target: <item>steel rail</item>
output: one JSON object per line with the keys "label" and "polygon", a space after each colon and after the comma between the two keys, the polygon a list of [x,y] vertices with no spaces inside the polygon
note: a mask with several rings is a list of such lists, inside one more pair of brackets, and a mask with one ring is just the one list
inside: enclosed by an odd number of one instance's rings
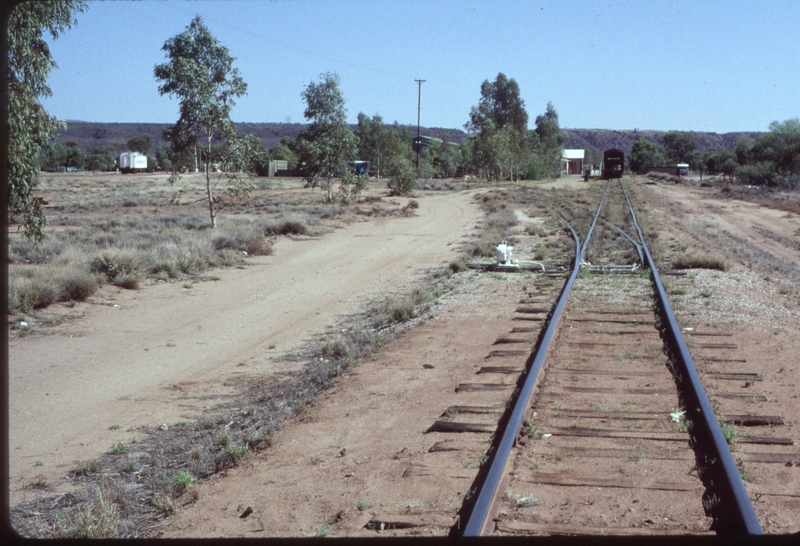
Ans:
{"label": "steel rail", "polygon": [[[644,260],[643,253],[641,245],[637,242],[629,235],[623,230],[612,223],[600,217],[598,217],[599,220],[607,224],[611,227],[616,230],[629,240],[635,247],[639,256],[639,263],[642,267],[644,264]],[[594,214],[590,213],[591,214],[594,216]]]}
{"label": "steel rail", "polygon": [[711,437],[713,453],[711,455],[721,464],[729,491],[733,499],[735,508],[734,521],[738,528],[724,530],[731,534],[742,534],[759,535],[763,534],[759,521],[745,488],[737,467],[703,386],[673,313],[654,261],[645,242],[633,208],[620,180],[620,184],[647,260],[646,265],[650,268],[660,306],[667,321],[666,333],[676,352],[677,363],[688,380],[700,410],[700,424]]}
{"label": "steel rail", "polygon": [[[503,431],[499,445],[491,457],[490,466],[462,532],[461,537],[480,537],[485,526],[509,456],[519,431],[527,405],[547,354],[550,343],[554,336],[573,284],[580,270],[580,265],[597,220],[596,216],[590,227],[582,245],[575,231],[563,215],[559,215],[571,230],[576,246],[576,255],[572,272],[564,287],[539,344],[524,383],[519,393],[510,417]],[[607,184],[596,213],[599,215],[605,199],[609,184]]]}

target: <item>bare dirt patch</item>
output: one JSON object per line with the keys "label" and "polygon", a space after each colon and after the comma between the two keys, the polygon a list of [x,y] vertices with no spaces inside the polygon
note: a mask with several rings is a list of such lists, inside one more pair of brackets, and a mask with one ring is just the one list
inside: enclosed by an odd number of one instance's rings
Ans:
{"label": "bare dirt patch", "polygon": [[[462,439],[456,434],[424,434],[449,406],[463,402],[465,395],[455,392],[460,381],[474,380],[474,372],[483,365],[497,335],[513,328],[512,313],[526,280],[504,275],[489,276],[468,271],[452,277],[457,292],[440,303],[433,318],[390,343],[377,358],[362,363],[275,437],[275,446],[224,477],[202,485],[198,502],[177,515],[157,537],[260,536],[312,536],[447,535],[456,522],[456,515],[479,468],[483,453],[489,446],[489,433],[482,436],[474,452],[457,451],[453,456],[461,459],[455,472],[430,468],[444,464],[440,453],[428,453],[437,440],[460,446]],[[367,528],[372,520],[413,523],[406,529]],[[254,514],[244,520],[238,516],[249,506]],[[423,473],[413,478],[408,471],[416,467]]]}
{"label": "bare dirt patch", "polygon": [[467,193],[448,193],[417,197],[421,204],[413,216],[391,216],[349,223],[321,237],[278,238],[273,256],[250,258],[243,269],[230,268],[206,274],[219,279],[189,283],[161,283],[130,291],[106,286],[86,301],[42,312],[31,331],[22,337],[16,329],[9,345],[11,502],[16,504],[40,494],[28,485],[37,475],[56,488],[79,461],[95,457],[119,442],[129,442],[139,427],[181,422],[233,394],[235,379],[287,372],[299,366],[296,362],[272,358],[293,351],[313,335],[359,309],[363,302],[407,289],[430,267],[441,266],[453,259],[465,233],[469,233],[479,213]]}
{"label": "bare dirt patch", "polygon": [[[370,297],[412,286],[423,267],[447,264],[463,236],[476,224],[477,211],[467,194],[420,195],[419,217],[382,219],[375,223],[355,223],[320,238],[281,239],[273,256],[256,259],[243,270],[224,270],[218,282],[197,283],[191,291],[174,284],[150,287],[136,292],[98,292],[99,303],[77,304],[68,311],[84,317],[53,329],[63,334],[13,340],[11,350],[59,338],[62,344],[17,360],[17,405],[12,408],[12,497],[23,501],[39,493],[26,485],[41,473],[54,482],[76,463],[130,437],[126,427],[175,421],[193,415],[231,392],[223,381],[256,377],[291,369],[291,361],[277,362],[269,358],[297,345]],[[484,365],[494,340],[515,326],[510,319],[518,299],[535,277],[463,272],[452,277],[455,290],[437,306],[435,317],[388,344],[378,357],[363,362],[274,437],[275,445],[197,487],[193,498],[153,534],[161,537],[445,535],[449,532],[490,443],[488,432],[476,445],[454,434],[425,435],[427,428],[460,399],[454,388]],[[637,188],[635,198],[649,210],[649,221],[658,228],[659,259],[669,268],[669,259],[693,247],[728,251],[735,266],[726,272],[700,270],[669,279],[682,326],[734,333],[739,349],[721,355],[744,363],[704,361],[704,372],[759,372],[764,380],[734,387],[767,396],[767,400],[744,409],[784,416],[785,424],[770,433],[800,439],[800,415],[796,392],[798,339],[796,259],[765,244],[763,232],[737,222],[736,211],[720,212],[712,190],[656,185]],[[742,470],[766,532],[781,533],[800,531],[795,494],[799,492],[797,466],[754,464],[742,457]],[[792,218],[774,217],[772,210],[756,207],[753,222],[789,241]],[[459,446],[445,467],[429,463],[431,446],[437,442]],[[521,260],[542,249],[542,235],[518,236]],[[126,311],[138,326],[112,335],[124,322],[103,325]],[[68,356],[71,342],[85,344],[60,372],[62,353]],[[94,350],[100,331],[108,331],[114,342]],[[719,398],[720,412],[745,413],[741,408]],[[424,252],[411,258],[387,258],[402,249]],[[493,393],[482,393],[484,405],[503,404]],[[51,358],[54,351],[60,358],[37,368],[38,356]],[[142,386],[135,386],[140,368],[149,372]],[[42,427],[55,437],[31,438]],[[52,419],[69,428],[63,439]],[[73,422],[58,413],[73,406]],[[526,206],[525,219],[537,216]],[[384,521],[383,531],[369,521]],[[356,259],[336,261],[344,253]],[[708,210],[722,217],[708,220]],[[707,348],[704,356],[721,357]],[[68,387],[73,396],[57,394]],[[410,525],[391,528],[392,521]],[[47,400],[60,395],[59,405]],[[341,279],[361,282],[336,284]]]}

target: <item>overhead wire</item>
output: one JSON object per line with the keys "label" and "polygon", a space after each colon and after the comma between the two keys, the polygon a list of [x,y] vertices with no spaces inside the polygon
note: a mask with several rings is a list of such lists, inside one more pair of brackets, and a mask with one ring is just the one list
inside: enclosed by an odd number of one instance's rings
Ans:
{"label": "overhead wire", "polygon": [[287,49],[302,53],[306,55],[312,56],[357,68],[381,74],[404,78],[414,79],[414,76],[385,70],[349,61],[307,49],[272,38],[265,35],[230,23],[216,17],[211,17],[199,10],[184,8],[174,4],[166,0],[157,0],[162,4],[173,9],[194,15],[200,15],[204,19],[226,27],[232,30],[258,38]]}

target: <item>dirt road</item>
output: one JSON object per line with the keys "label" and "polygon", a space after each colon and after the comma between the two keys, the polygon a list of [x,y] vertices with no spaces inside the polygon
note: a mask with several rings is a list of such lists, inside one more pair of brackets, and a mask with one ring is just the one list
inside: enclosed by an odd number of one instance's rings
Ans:
{"label": "dirt road", "polygon": [[[161,538],[359,536],[445,536],[456,523],[455,515],[468,494],[489,442],[485,434],[482,451],[458,434],[428,435],[425,430],[451,406],[476,404],[454,388],[462,382],[492,381],[477,375],[498,336],[507,334],[515,324],[511,319],[525,285],[530,289],[536,278],[465,273],[450,278],[459,285],[449,300],[438,307],[436,316],[384,346],[379,356],[361,363],[275,436],[275,444],[235,468],[198,485],[198,500],[183,507],[152,535]],[[732,331],[744,358],[741,371],[759,371],[774,382],[761,381],[758,388],[769,394],[771,401],[743,410],[783,415],[787,422],[797,422],[796,393],[798,331],[794,317],[796,306],[769,281],[737,265],[733,272],[693,271],[684,279],[671,281],[686,295],[672,297],[674,305],[681,308],[681,325]],[[751,207],[745,202],[718,201],[708,194],[681,187],[649,186],[640,189],[653,222],[659,226],[659,240],[668,246],[696,248],[711,206],[721,215],[713,220],[743,238],[754,232],[749,225],[733,229],[745,209],[751,222],[764,223],[787,239],[797,230],[794,220],[765,207]],[[754,483],[747,483],[766,533],[797,532],[796,499],[782,494],[797,491],[795,466],[746,464]],[[654,512],[668,518],[674,506],[631,504],[629,517],[643,527]],[[506,523],[551,510],[570,510],[568,503],[519,509],[504,515]],[[605,468],[593,467],[597,475],[617,475],[632,462],[610,460]],[[530,452],[530,468],[552,469],[560,458],[537,457]],[[598,488],[597,495],[621,503],[630,502],[630,493]],[[398,522],[409,527],[370,528],[369,520]],[[537,494],[534,484],[518,484],[515,492],[526,497]],[[476,423],[477,416],[466,414],[455,419]],[[777,433],[797,437],[788,426]],[[736,370],[731,363],[710,370]],[[440,442],[448,447],[434,451],[431,447]],[[771,322],[768,331],[761,327],[760,320]]]}
{"label": "dirt road", "polygon": [[467,192],[423,196],[415,217],[385,218],[353,224],[318,238],[280,239],[273,256],[252,258],[246,268],[211,272],[220,280],[197,283],[188,288],[179,283],[149,286],[137,291],[123,291],[107,286],[72,310],[80,318],[52,330],[51,335],[30,335],[12,340],[9,346],[10,403],[10,472],[12,505],[36,495],[25,487],[34,476],[42,475],[50,482],[66,475],[78,461],[95,457],[119,441],[129,441],[135,427],[145,424],[171,423],[191,417],[231,390],[222,383],[241,374],[259,375],[284,372],[297,364],[273,362],[270,358],[298,347],[310,336],[335,323],[338,316],[356,311],[365,300],[396,292],[411,285],[428,268],[452,261],[462,238],[472,229],[480,213]]}

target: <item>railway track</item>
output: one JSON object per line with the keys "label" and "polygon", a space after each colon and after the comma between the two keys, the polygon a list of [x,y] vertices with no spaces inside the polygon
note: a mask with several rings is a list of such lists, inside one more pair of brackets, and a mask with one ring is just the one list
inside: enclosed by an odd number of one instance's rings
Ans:
{"label": "railway track", "polygon": [[[566,255],[553,256],[546,272],[498,277],[496,339],[484,355],[464,355],[469,371],[458,377],[454,392],[442,392],[442,412],[424,432],[429,449],[410,458],[401,476],[414,491],[439,490],[439,497],[425,503],[411,502],[402,510],[377,510],[365,528],[394,535],[448,532],[454,536],[515,535],[661,535],[762,534],[761,521],[775,529],[771,514],[790,514],[800,495],[771,476],[791,475],[800,460],[792,438],[793,423],[761,412],[775,409],[776,400],[765,401],[771,378],[763,378],[746,359],[731,332],[700,324],[679,330],[643,235],[622,184],[612,181],[595,203],[596,210],[588,210],[582,194],[571,201],[549,194],[537,194],[533,221],[540,226],[545,207],[556,212],[573,240],[572,269],[567,273]],[[442,507],[459,498],[460,511],[455,515]],[[670,278],[672,286],[685,277]]]}
{"label": "railway track", "polygon": [[[503,377],[504,381],[483,380],[459,385],[458,391],[485,401],[487,392],[508,390],[510,374],[520,374],[512,404],[502,413],[499,405],[466,404],[448,408],[449,420],[437,421],[427,432],[488,432],[495,427],[485,422],[469,422],[467,415],[499,415],[496,435],[464,504],[452,534],[464,536],[499,534],[563,535],[696,534],[761,534],[761,528],[726,441],[726,437],[701,383],[671,309],[630,202],[621,184],[607,187],[583,239],[570,227],[576,246],[574,267],[561,292],[533,289],[526,292],[516,312],[518,324],[507,335],[499,337],[489,358],[517,360],[517,365],[486,365],[479,370],[480,378]],[[614,233],[629,240],[631,263],[599,267],[584,260],[602,258],[601,244],[592,246],[592,234],[600,219],[606,226],[605,239]],[[524,367],[518,363],[526,352],[518,348],[540,330],[538,340]],[[639,274],[594,276],[581,272],[581,260],[585,270],[635,272],[639,265]],[[605,216],[630,219],[624,228],[601,219]],[[627,214],[619,217],[620,206]]]}

